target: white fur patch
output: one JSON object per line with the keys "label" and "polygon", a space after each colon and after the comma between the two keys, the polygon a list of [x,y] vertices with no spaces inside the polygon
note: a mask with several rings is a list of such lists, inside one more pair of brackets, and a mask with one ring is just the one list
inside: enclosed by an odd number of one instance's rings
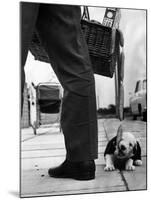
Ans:
{"label": "white fur patch", "polygon": [[106,162],[106,165],[104,169],[106,171],[114,171],[115,169],[113,159],[113,155],[107,154],[106,154],[105,158]]}

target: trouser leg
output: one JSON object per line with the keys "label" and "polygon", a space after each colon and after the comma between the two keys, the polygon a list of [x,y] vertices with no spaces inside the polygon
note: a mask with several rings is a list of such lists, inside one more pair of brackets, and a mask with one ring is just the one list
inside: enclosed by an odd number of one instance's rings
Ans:
{"label": "trouser leg", "polygon": [[64,89],[64,94],[62,107],[61,122],[63,133],[65,138],[65,142],[67,153],[67,159],[74,161],[82,161],[96,159],[98,151],[97,126],[96,108],[95,85],[94,78],[91,66],[87,48],[85,42],[81,33],[80,22],[81,13],[79,6],[65,6],[45,4],[43,5],[41,4],[38,18],[36,26],[40,36],[42,42],[48,54],[54,70]]}
{"label": "trouser leg", "polygon": [[21,67],[20,71],[21,75],[21,111],[22,113],[23,105],[23,95],[25,79],[25,75],[24,68],[28,52],[29,45],[32,37],[33,31],[34,30],[37,17],[39,8],[39,4],[25,2],[21,2],[20,6],[21,22],[21,31],[20,29],[21,37],[21,64],[20,62]]}

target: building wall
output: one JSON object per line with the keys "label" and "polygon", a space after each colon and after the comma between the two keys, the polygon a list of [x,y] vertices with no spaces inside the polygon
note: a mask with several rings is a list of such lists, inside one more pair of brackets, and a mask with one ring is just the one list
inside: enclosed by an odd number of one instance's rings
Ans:
{"label": "building wall", "polygon": [[27,91],[27,87],[25,84],[24,95],[24,100],[23,109],[23,113],[21,121],[21,128],[28,128],[29,126],[29,115],[28,100]]}

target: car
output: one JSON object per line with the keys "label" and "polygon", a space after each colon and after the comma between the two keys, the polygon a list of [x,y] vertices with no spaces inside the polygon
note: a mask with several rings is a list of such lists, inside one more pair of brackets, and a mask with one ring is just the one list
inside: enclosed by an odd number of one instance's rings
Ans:
{"label": "car", "polygon": [[141,79],[136,82],[136,84],[134,94],[132,94],[129,100],[130,105],[130,109],[133,116],[133,119],[136,120],[137,118],[137,116],[141,116],[143,119],[143,121],[147,121],[147,92],[146,88],[147,86],[147,82],[146,78],[142,79]]}

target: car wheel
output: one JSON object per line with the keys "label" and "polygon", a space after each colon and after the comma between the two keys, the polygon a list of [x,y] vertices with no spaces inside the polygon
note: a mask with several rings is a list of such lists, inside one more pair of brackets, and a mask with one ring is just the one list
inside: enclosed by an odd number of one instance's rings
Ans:
{"label": "car wheel", "polygon": [[144,111],[143,114],[143,121],[147,121],[147,111]]}
{"label": "car wheel", "polygon": [[137,119],[137,115],[133,114],[132,107],[130,104],[130,110],[132,117],[133,115],[133,120],[136,120]]}
{"label": "car wheel", "polygon": [[133,115],[133,120],[137,120],[137,115]]}
{"label": "car wheel", "polygon": [[142,116],[142,109],[141,104],[138,104],[138,106],[139,116]]}

